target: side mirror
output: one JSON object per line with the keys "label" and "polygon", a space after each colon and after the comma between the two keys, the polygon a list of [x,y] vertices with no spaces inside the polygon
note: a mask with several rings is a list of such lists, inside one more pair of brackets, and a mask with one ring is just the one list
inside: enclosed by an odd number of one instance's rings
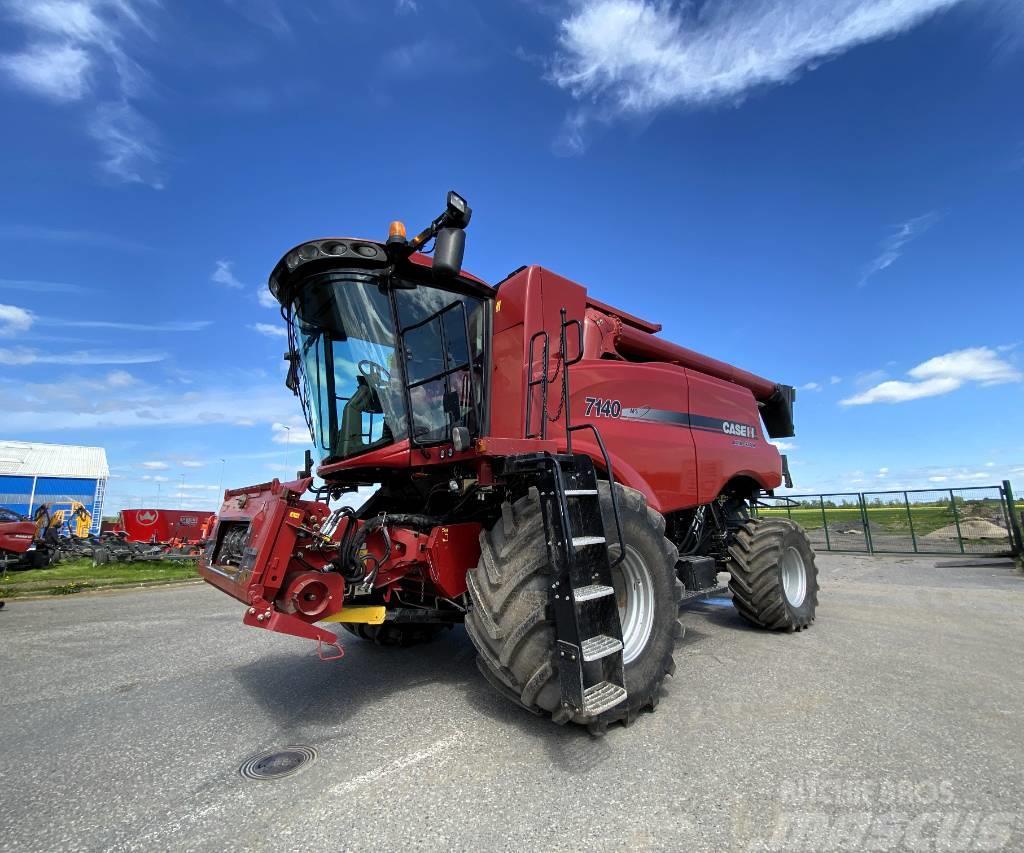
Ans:
{"label": "side mirror", "polygon": [[451,278],[458,275],[461,269],[464,253],[466,236],[464,230],[460,228],[441,228],[436,237],[433,258],[433,273],[436,278]]}
{"label": "side mirror", "polygon": [[453,449],[457,452],[461,452],[469,448],[471,444],[471,439],[469,431],[465,426],[455,426],[452,431],[452,439]]}

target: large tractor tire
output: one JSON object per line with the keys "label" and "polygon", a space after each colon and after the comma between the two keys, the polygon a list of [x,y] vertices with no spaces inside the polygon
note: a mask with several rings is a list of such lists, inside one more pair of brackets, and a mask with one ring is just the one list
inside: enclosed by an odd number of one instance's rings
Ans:
{"label": "large tractor tire", "polygon": [[346,631],[362,639],[381,646],[404,647],[420,644],[433,640],[443,631],[452,626],[434,623],[402,623],[398,624],[386,622],[378,625],[358,623],[340,623]]}
{"label": "large tractor tire", "polygon": [[[588,725],[593,734],[602,734],[609,723],[620,720],[629,726],[643,710],[655,710],[664,676],[674,673],[673,649],[683,629],[677,617],[682,588],[675,575],[676,547],[664,537],[665,521],[661,515],[648,508],[641,492],[615,485],[627,558],[612,571],[623,631],[626,701],[594,718],[562,707],[558,672],[553,663],[555,629],[548,605],[548,592],[554,570],[549,560],[539,498],[535,488],[513,505],[506,503],[494,528],[481,532],[481,564],[466,575],[471,604],[465,626],[479,654],[477,665],[494,688],[533,713],[549,713],[556,723],[574,722]],[[609,542],[616,540],[608,484],[600,483],[602,507]],[[617,543],[609,549],[613,557],[619,553]]]}
{"label": "large tractor tire", "polygon": [[775,630],[800,631],[814,623],[819,588],[814,553],[802,528],[788,519],[747,519],[737,531],[729,548],[731,559],[728,567],[731,574],[730,586],[734,605],[742,617],[758,627]]}

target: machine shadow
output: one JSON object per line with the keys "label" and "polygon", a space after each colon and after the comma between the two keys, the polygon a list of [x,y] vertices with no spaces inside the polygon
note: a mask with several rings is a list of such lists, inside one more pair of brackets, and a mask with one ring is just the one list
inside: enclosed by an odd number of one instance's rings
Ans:
{"label": "machine shadow", "polygon": [[704,620],[711,624],[734,630],[746,632],[763,632],[763,630],[752,625],[742,618],[730,601],[726,604],[714,602],[700,601],[688,604],[680,613],[689,612],[698,615]]}
{"label": "machine shadow", "polygon": [[[235,668],[234,676],[254,704],[272,719],[280,737],[311,740],[322,744],[345,736],[346,722],[365,708],[384,709],[392,695],[424,685],[445,685],[470,711],[515,730],[517,735],[542,747],[551,763],[570,775],[585,774],[615,754],[611,740],[626,733],[622,725],[611,726],[605,738],[592,737],[584,726],[559,726],[510,702],[491,687],[476,668],[476,650],[460,625],[433,642],[406,648],[384,648],[341,633],[346,656],[337,662],[321,662],[314,653],[286,652]],[[690,604],[680,614],[693,609],[712,621],[744,628],[743,622],[728,609]],[[700,645],[707,635],[690,627],[677,644],[677,652]],[[674,687],[685,674],[681,667],[675,678],[665,680],[659,699],[670,700]],[[648,714],[641,714],[634,725],[643,725]]]}
{"label": "machine shadow", "polygon": [[339,631],[339,637],[346,655],[338,661],[321,661],[314,652],[289,652],[269,657],[235,668],[234,677],[256,705],[270,716],[283,733],[297,732],[307,728],[337,727],[365,707],[384,709],[391,695],[425,684],[461,685],[478,681],[481,692],[490,688],[478,675],[475,665],[475,651],[460,625],[432,642],[405,648],[379,646]]}

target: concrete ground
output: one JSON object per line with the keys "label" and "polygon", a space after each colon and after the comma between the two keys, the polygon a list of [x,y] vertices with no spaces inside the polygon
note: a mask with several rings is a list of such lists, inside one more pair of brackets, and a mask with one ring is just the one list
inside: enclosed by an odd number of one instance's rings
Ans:
{"label": "concrete ground", "polygon": [[[321,849],[636,850],[1023,849],[1024,831],[1020,793],[1024,784],[1024,579],[1008,567],[936,568],[935,559],[822,555],[819,618],[811,630],[791,636],[748,630],[722,598],[683,611],[687,634],[676,653],[677,670],[656,713],[598,739],[530,715],[495,694],[475,669],[473,650],[462,628],[421,649],[384,650],[349,637],[344,660],[322,664],[305,641],[242,627],[240,604],[203,585],[11,603],[0,614],[0,848],[7,850]],[[244,780],[237,768],[253,752],[290,745],[312,746],[320,757],[298,774],[275,781]]]}

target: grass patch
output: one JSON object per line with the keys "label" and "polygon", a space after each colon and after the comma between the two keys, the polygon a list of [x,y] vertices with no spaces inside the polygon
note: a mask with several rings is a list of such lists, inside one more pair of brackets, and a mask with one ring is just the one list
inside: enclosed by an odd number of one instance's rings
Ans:
{"label": "grass patch", "polygon": [[78,559],[60,563],[50,568],[8,573],[0,584],[0,599],[31,595],[69,595],[83,590],[146,582],[173,581],[198,577],[195,562],[176,562],[148,561],[129,563],[110,563],[93,567],[91,559]]}

